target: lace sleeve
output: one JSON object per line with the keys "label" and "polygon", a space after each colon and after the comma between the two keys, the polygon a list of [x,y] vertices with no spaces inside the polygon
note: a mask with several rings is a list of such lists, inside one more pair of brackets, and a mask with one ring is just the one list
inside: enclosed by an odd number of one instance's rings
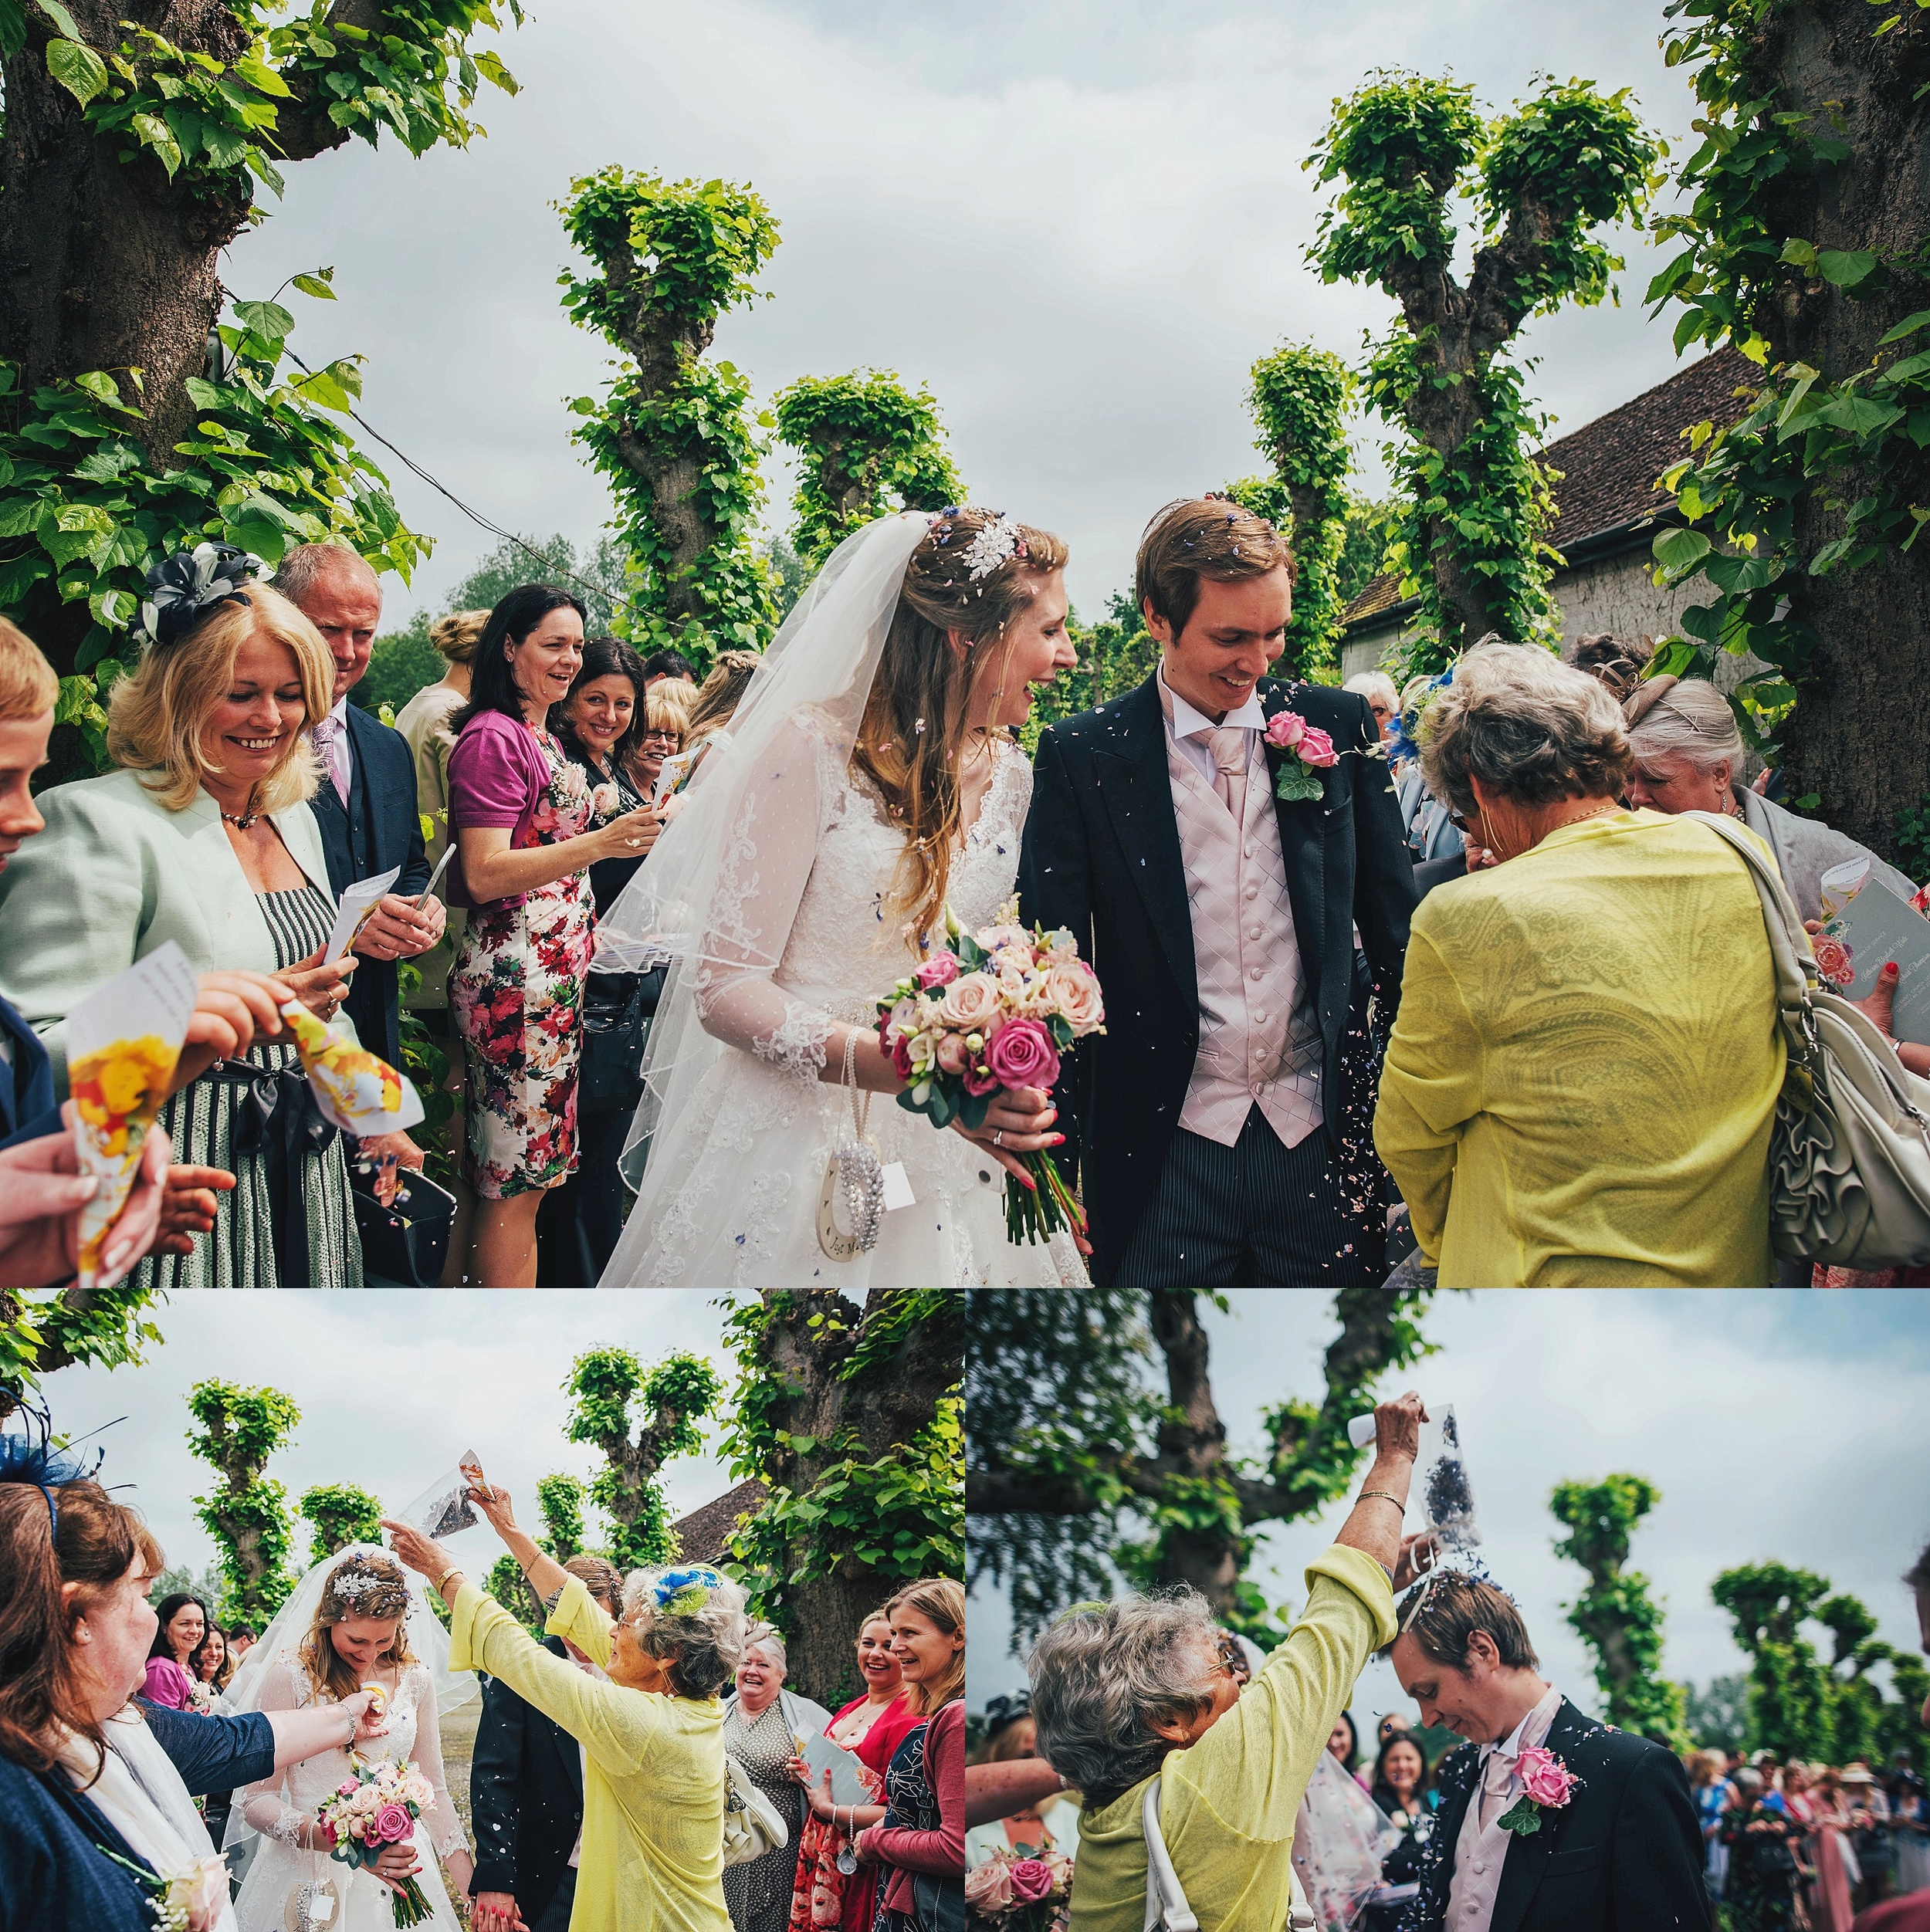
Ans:
{"label": "lace sleeve", "polygon": [[816,1081],[835,1024],[824,1010],[789,997],[773,983],[815,860],[823,827],[828,787],[838,781],[828,749],[803,722],[780,733],[765,755],[766,769],[747,777],[736,823],[722,858],[710,929],[706,935],[695,987],[697,1014],[706,1033],[788,1071],[802,1082]]}
{"label": "lace sleeve", "polygon": [[[245,1788],[242,1802],[242,1815],[248,1825],[262,1835],[293,1846],[306,1846],[309,1841],[307,1813],[286,1801],[286,1774],[273,1770],[268,1777]],[[258,1707],[264,1713],[303,1708],[313,1700],[306,1673],[293,1657],[283,1656],[270,1666],[262,1681]]]}
{"label": "lace sleeve", "polygon": [[448,1792],[440,1742],[439,1721],[432,1680],[427,1670],[418,1665],[412,1670],[417,1715],[415,1738],[410,1753],[411,1761],[429,1781],[435,1794],[434,1809],[426,1816],[429,1839],[440,1859],[446,1863],[450,1856],[469,1850],[460,1818]]}

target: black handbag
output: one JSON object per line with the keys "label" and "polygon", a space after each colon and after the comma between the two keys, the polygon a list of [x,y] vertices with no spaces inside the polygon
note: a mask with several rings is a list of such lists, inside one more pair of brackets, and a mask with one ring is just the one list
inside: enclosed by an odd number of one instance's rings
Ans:
{"label": "black handbag", "polygon": [[582,1042],[579,1087],[579,1111],[589,1115],[630,1111],[642,1098],[643,1086],[641,1071],[651,1026],[668,969],[660,967],[645,973],[591,973],[586,979],[581,1012]]}
{"label": "black handbag", "polygon": [[417,1169],[398,1169],[399,1183],[394,1203],[385,1206],[355,1172],[350,1162],[350,1188],[363,1253],[365,1275],[401,1287],[427,1287],[438,1286],[447,1260],[456,1203],[453,1196]]}

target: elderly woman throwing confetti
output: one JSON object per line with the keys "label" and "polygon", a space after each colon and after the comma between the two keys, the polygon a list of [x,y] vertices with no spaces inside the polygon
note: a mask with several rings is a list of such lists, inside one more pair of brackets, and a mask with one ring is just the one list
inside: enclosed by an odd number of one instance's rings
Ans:
{"label": "elderly woman throwing confetti", "polygon": [[571,1932],[730,1932],[721,1877],[726,1778],[723,1713],[718,1695],[741,1659],[749,1628],[741,1588],[704,1566],[632,1572],[614,1622],[581,1582],[543,1553],[515,1524],[507,1491],[482,1486],[471,1493],[549,1610],[549,1633],[564,1637],[598,1668],[591,1672],[542,1648],[510,1614],[476,1585],[442,1547],[405,1524],[384,1520],[397,1556],[430,1581],[451,1610],[452,1668],[481,1670],[507,1685],[581,1743],[584,1751],[584,1812]]}

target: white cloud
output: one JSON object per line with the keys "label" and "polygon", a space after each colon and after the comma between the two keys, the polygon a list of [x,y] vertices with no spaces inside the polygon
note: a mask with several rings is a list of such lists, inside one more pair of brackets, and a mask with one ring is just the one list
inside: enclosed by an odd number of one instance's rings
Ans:
{"label": "white cloud", "polygon": [[[589,538],[609,513],[605,491],[571,448],[564,398],[601,381],[607,351],[562,315],[554,279],[570,253],[552,204],[575,176],[607,164],[753,182],[782,221],[784,239],[764,281],[775,299],[726,320],[716,349],[753,374],[761,399],[794,377],[876,364],[933,386],[973,495],[1062,530],[1072,543],[1075,601],[1090,612],[1127,578],[1139,528],[1161,501],[1258,469],[1243,403],[1249,364],[1286,335],[1349,354],[1390,309],[1373,291],[1322,285],[1302,259],[1321,201],[1305,159],[1336,96],[1397,50],[1406,66],[1472,80],[1490,110],[1525,93],[1542,69],[1637,86],[1649,120],[1679,141],[1691,113],[1685,81],[1661,66],[1658,13],[1603,2],[1548,9],[1516,0],[1345,9],[1215,0],[1183,8],[1084,0],[1045,11],[997,0],[960,16],[855,1],[720,0],[695,9],[659,0],[550,0],[503,48],[524,91],[480,104],[490,135],[465,153],[348,150],[291,170],[287,201],[233,249],[225,279],[243,294],[265,294],[292,271],[333,262],[339,303],[300,303],[296,346],[310,362],[355,348],[371,355],[364,413],[458,492],[509,527]],[[1530,327],[1538,393],[1571,428],[1671,372],[1669,329],[1634,307],[1562,314]],[[405,513],[442,543],[417,590],[435,601],[493,542],[391,463]],[[1634,248],[1624,290],[1637,302],[1654,252]],[[774,516],[786,520],[781,455],[772,462]]]}
{"label": "white cloud", "polygon": [[[569,1401],[560,1389],[575,1355],[595,1345],[627,1346],[646,1365],[679,1349],[706,1358],[725,1379],[727,1409],[736,1370],[718,1343],[723,1312],[704,1292],[641,1291],[617,1297],[570,1291],[517,1294],[373,1291],[358,1293],[178,1293],[157,1317],[167,1341],[141,1369],[62,1370],[47,1385],[56,1427],[76,1437],[111,1423],[96,1439],[108,1451],[100,1478],[141,1511],[172,1562],[198,1568],[214,1555],[214,1541],[194,1518],[191,1497],[214,1490],[219,1478],[187,1450],[187,1392],[195,1382],[216,1379],[283,1390],[303,1411],[292,1444],[271,1457],[266,1474],[285,1484],[291,1504],[312,1485],[351,1482],[378,1496],[390,1511],[407,1507],[467,1449],[476,1450],[491,1480],[510,1488],[525,1527],[537,1528],[536,1479],[557,1470],[590,1477],[603,1463],[594,1445],[570,1443],[562,1433]],[[718,1460],[719,1421],[712,1419],[702,1453],[671,1463],[662,1478],[673,1518],[723,1494],[733,1480]],[[457,1549],[485,1565],[499,1552],[486,1526],[458,1538]],[[297,1567],[305,1567],[308,1527],[298,1529]]]}
{"label": "white cloud", "polygon": [[[1914,1650],[1919,1641],[1909,1599],[1898,1580],[1930,1534],[1930,1479],[1916,1450],[1930,1402],[1930,1297],[1913,1291],[1577,1292],[1520,1291],[1441,1298],[1422,1325],[1441,1351],[1392,1382],[1456,1406],[1491,1572],[1517,1597],[1549,1675],[1585,1707],[1596,1703],[1590,1655],[1564,1620],[1584,1575],[1552,1553],[1562,1531],[1546,1507],[1556,1484],[1627,1471],[1649,1477],[1663,1499],[1635,1531],[1631,1560],[1666,1608],[1665,1673],[1698,1683],[1746,1667],[1708,1585],[1726,1567],[1771,1558],[1820,1572],[1867,1604],[1890,1643]],[[1214,1392],[1234,1448],[1256,1450],[1262,1405],[1319,1389],[1319,1362],[1333,1331],[1330,1297],[1316,1291],[1236,1293],[1231,1317],[1209,1312]],[[1343,1501],[1317,1521],[1268,1531],[1252,1572],[1272,1601],[1300,1602],[1304,1566],[1333,1537],[1349,1506]],[[973,1607],[973,1702],[1023,1680],[1018,1663],[1003,1655],[1009,1622],[1003,1602],[980,1601]],[[1370,1664],[1354,1704],[1357,1716],[1407,1707],[1390,1670]]]}

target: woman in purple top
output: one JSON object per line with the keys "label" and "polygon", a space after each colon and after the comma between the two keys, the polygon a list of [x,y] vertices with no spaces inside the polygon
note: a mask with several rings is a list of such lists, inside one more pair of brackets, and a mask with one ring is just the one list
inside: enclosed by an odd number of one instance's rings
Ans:
{"label": "woman in purple top", "polygon": [[192,1594],[175,1593],[165,1597],[157,1610],[157,1626],[151,1646],[148,1662],[139,1695],[166,1708],[184,1710],[193,1707],[192,1677],[188,1667],[189,1659],[201,1643],[209,1623],[206,1606]]}
{"label": "woman in purple top", "polygon": [[598,860],[641,854],[654,821],[646,810],[626,814],[594,830],[591,785],[546,727],[550,709],[565,699],[582,660],[584,607],[572,596],[545,585],[523,585],[496,604],[476,650],[471,703],[453,719],[456,739],[449,763],[449,812],[459,856],[452,869],[452,902],[473,908],[449,981],[450,1010],[465,1049],[466,1142],[463,1177],[475,1200],[461,1278],[495,1287],[533,1287],[536,1277],[535,1221],[544,1190],[560,1183],[577,1165],[576,1117],[581,992],[593,943],[593,904],[587,868]]}

